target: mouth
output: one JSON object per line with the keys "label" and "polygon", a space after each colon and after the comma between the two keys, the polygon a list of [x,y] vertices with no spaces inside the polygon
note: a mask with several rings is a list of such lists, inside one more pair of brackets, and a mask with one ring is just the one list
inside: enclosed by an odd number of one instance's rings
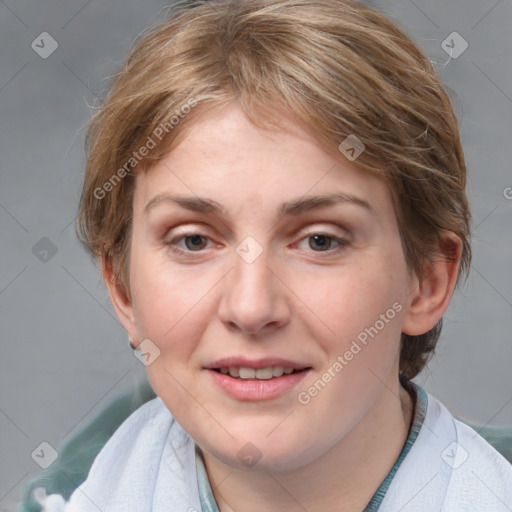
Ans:
{"label": "mouth", "polygon": [[242,358],[224,358],[204,367],[210,375],[214,384],[225,394],[239,401],[258,401],[276,399],[280,397],[289,396],[290,391],[294,390],[313,367],[288,360],[274,358],[270,359],[250,360]]}
{"label": "mouth", "polygon": [[298,369],[292,367],[280,366],[270,366],[258,368],[239,366],[223,366],[218,368],[210,368],[214,371],[223,375],[228,375],[234,379],[245,380],[269,380],[282,377],[283,375],[287,376],[308,370],[310,367]]}

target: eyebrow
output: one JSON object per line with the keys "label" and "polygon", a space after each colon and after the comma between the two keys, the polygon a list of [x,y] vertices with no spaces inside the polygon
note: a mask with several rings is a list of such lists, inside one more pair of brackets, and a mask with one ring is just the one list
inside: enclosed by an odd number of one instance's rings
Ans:
{"label": "eyebrow", "polygon": [[281,216],[290,216],[299,215],[306,212],[317,209],[332,206],[339,204],[355,205],[363,208],[374,214],[376,213],[368,201],[350,194],[338,193],[333,193],[333,194],[310,196],[305,197],[285,203],[281,206],[279,211]]}
{"label": "eyebrow", "polygon": [[[355,205],[363,208],[375,215],[375,211],[368,201],[350,194],[337,193],[323,195],[309,196],[286,202],[281,205],[278,211],[280,217],[289,216],[296,216],[314,210],[340,204]],[[200,213],[208,213],[216,215],[228,217],[227,211],[217,202],[211,199],[194,196],[179,196],[167,194],[159,194],[150,200],[143,209],[145,213],[157,205],[164,203],[177,205],[188,210]]]}
{"label": "eyebrow", "polygon": [[170,204],[174,204],[191,211],[202,213],[211,213],[217,215],[223,215],[227,216],[226,210],[218,203],[210,199],[197,197],[198,196],[179,196],[167,194],[159,194],[149,201],[144,208],[144,212],[148,212],[152,208],[159,204],[165,203]]}

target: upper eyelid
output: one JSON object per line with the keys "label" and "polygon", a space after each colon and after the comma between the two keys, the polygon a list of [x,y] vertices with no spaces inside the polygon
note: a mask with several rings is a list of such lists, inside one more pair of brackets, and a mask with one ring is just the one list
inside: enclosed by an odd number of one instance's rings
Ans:
{"label": "upper eyelid", "polygon": [[[308,233],[317,234],[323,234],[328,235],[334,237],[338,236],[340,237],[344,235],[348,236],[349,230],[339,225],[334,226],[333,223],[327,222],[316,222],[308,225],[296,231],[296,235],[302,235],[306,236]],[[325,227],[328,223],[331,227]]]}
{"label": "upper eyelid", "polygon": [[169,240],[167,240],[168,236],[164,237],[164,241],[166,241],[166,243],[175,243],[184,239],[188,237],[197,236],[201,236],[201,237],[206,239],[211,242],[214,242],[210,236],[201,233],[195,232],[188,232],[186,233],[176,234],[175,236],[169,237]]}
{"label": "upper eyelid", "polygon": [[[282,231],[293,231],[295,236],[308,232],[328,234],[335,236],[339,236],[334,232],[342,232],[348,234],[351,230],[332,221],[322,221],[316,220],[316,221],[305,223],[305,225],[298,229],[295,228],[291,229],[285,229]],[[195,234],[200,234],[210,232],[212,229],[208,223],[198,222],[191,222],[189,223],[183,222],[166,230],[166,234],[176,230],[181,230],[185,235],[189,231]],[[214,226],[213,230],[218,231]],[[324,227],[328,225],[329,227]]]}
{"label": "upper eyelid", "polygon": [[[300,236],[302,238],[318,234],[329,236],[333,238],[339,238],[348,237],[348,231],[340,227],[338,228],[345,233],[341,234],[334,233],[331,228],[324,229],[320,228],[315,229],[310,226],[309,227],[305,227],[298,230],[295,230],[294,237]],[[213,238],[205,231],[209,231],[192,227],[188,229],[184,227],[181,233],[176,233],[172,238],[180,238],[188,236],[198,235],[207,238]],[[183,226],[177,226],[171,229],[164,234],[163,238],[169,237],[171,232],[182,227]]]}
{"label": "upper eyelid", "polygon": [[338,244],[338,246],[330,250],[322,251],[312,251],[322,253],[334,252],[338,249],[346,247],[350,245],[350,240],[346,237],[342,237],[326,233],[318,232],[320,233],[314,233],[301,237],[295,244],[296,246],[308,238],[315,235],[315,234],[319,234],[330,238]]}
{"label": "upper eyelid", "polygon": [[192,226],[184,225],[178,225],[166,230],[165,231],[162,236],[162,239],[165,240],[169,238],[175,239],[176,238],[182,238],[188,236],[198,235],[202,236],[206,238],[211,238],[210,234],[208,234],[212,231],[203,227],[199,228],[197,224]]}

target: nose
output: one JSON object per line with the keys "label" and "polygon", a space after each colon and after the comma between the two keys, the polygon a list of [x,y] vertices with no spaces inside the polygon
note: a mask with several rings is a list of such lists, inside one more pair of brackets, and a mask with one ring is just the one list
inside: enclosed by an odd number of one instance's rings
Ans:
{"label": "nose", "polygon": [[246,334],[257,335],[271,332],[284,326],[289,322],[291,309],[287,289],[276,275],[277,273],[269,267],[265,250],[255,261],[249,263],[237,254],[234,255],[234,267],[224,282],[223,294],[218,307],[218,315],[221,321],[231,330],[238,330]]}

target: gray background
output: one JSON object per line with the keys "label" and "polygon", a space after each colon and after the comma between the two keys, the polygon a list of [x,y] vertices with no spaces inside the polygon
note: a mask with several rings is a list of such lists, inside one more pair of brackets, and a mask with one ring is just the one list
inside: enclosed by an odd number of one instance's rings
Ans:
{"label": "gray background", "polygon": [[[164,0],[6,0],[0,2],[0,215],[2,242],[0,249],[0,304],[1,310],[0,409],[1,456],[0,463],[0,511],[12,510],[23,485],[41,471],[30,455],[43,440],[57,448],[115,396],[144,377],[144,368],[129,350],[126,337],[111,308],[97,269],[76,240],[73,226],[84,163],[80,129],[107,77],[113,75],[135,36],[163,17]],[[396,19],[432,58],[440,75],[450,89],[458,113],[469,172],[469,194],[474,216],[474,264],[468,282],[456,295],[445,318],[445,328],[437,356],[418,380],[443,401],[457,416],[492,425],[512,425],[512,348],[510,332],[512,327],[512,234],[512,170],[512,2],[508,0],[434,0],[379,0],[372,3]],[[442,48],[442,41],[456,30],[470,45],[460,57],[452,60]],[[59,45],[55,52],[44,60],[30,45],[43,32],[49,32]]]}

